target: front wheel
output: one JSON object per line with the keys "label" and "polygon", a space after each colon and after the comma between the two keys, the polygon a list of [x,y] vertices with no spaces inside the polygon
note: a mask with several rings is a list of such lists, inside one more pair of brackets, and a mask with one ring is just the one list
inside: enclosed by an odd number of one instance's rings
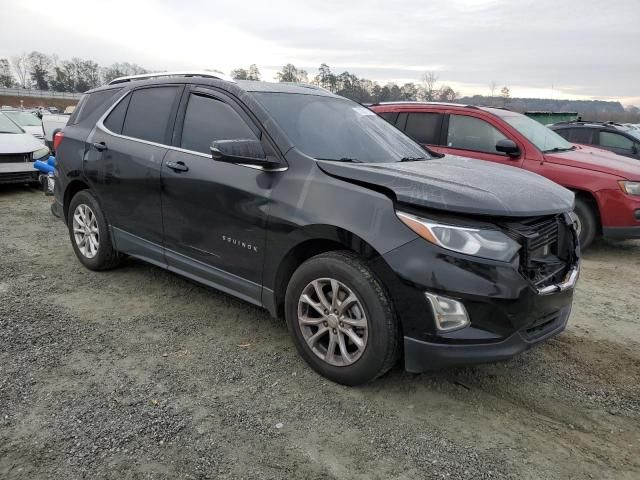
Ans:
{"label": "front wheel", "polygon": [[597,218],[595,213],[588,203],[580,198],[576,198],[575,203],[574,216],[574,222],[578,235],[581,249],[585,249],[594,241],[597,231]]}
{"label": "front wheel", "polygon": [[285,314],[288,327],[300,354],[311,367],[322,375],[338,383],[349,385],[356,385],[368,382],[386,373],[396,362],[399,350],[398,328],[392,303],[382,285],[366,263],[350,252],[340,251],[318,255],[304,262],[293,275],[287,289],[285,301]]}

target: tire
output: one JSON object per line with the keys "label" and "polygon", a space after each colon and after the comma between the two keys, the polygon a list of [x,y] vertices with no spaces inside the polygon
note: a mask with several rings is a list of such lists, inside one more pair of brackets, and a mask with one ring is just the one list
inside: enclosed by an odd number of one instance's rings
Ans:
{"label": "tire", "polygon": [[[117,266],[120,259],[118,252],[114,249],[106,219],[94,195],[87,190],[81,190],[71,199],[67,217],[67,224],[72,245],[76,255],[82,264],[90,270],[107,270]],[[84,244],[82,238],[86,239]]]}
{"label": "tire", "polygon": [[578,230],[581,249],[584,250],[590,246],[596,236],[598,224],[597,217],[591,206],[584,200],[576,197],[574,213],[577,217],[576,226]]}
{"label": "tire", "polygon": [[[315,256],[303,263],[293,274],[287,288],[285,300],[285,315],[288,327],[297,349],[306,362],[318,373],[335,382],[351,386],[367,383],[383,375],[396,363],[399,353],[399,331],[392,303],[384,287],[366,263],[349,251],[336,251]],[[327,315],[319,295],[318,288],[323,294],[325,306],[335,310]],[[330,354],[331,338],[335,340]]]}

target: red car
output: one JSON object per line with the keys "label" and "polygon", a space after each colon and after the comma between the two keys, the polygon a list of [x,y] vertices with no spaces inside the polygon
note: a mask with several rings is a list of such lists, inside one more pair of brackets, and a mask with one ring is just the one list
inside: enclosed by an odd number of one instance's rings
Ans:
{"label": "red car", "polygon": [[640,161],[595,148],[571,144],[552,130],[524,115],[504,109],[438,103],[399,102],[374,104],[370,108],[419,143],[439,153],[481,159],[521,168],[540,174],[575,192],[576,196],[575,217],[582,247],[586,247],[598,236],[614,239],[640,238]]}

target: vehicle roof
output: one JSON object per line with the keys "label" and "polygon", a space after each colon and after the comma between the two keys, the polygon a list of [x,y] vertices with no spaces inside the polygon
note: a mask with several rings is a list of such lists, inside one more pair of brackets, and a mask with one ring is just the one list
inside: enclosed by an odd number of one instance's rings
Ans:
{"label": "vehicle roof", "polygon": [[321,87],[309,84],[303,83],[277,82],[249,81],[247,80],[239,80],[235,83],[240,87],[249,92],[264,92],[281,93],[302,94],[337,97],[335,94]]}
{"label": "vehicle roof", "polygon": [[238,90],[246,92],[265,92],[295,94],[302,94],[343,98],[321,87],[309,84],[301,83],[279,82],[271,82],[240,80],[232,82],[213,78],[197,77],[177,77],[161,77],[139,80],[135,80],[103,86],[90,90],[84,93],[90,94],[99,91],[113,89],[132,88],[145,85],[166,84],[191,84],[208,85],[220,87],[233,93]]}

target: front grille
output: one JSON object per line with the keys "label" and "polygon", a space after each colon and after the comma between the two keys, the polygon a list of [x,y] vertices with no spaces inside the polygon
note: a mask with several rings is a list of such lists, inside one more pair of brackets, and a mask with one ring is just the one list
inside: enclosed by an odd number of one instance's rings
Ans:
{"label": "front grille", "polygon": [[31,157],[31,153],[22,153],[20,154],[0,154],[0,163],[9,163],[26,162],[30,162],[32,161]]}
{"label": "front grille", "polygon": [[504,225],[510,235],[522,245],[520,253],[520,272],[537,288],[542,288],[562,281],[570,269],[575,263],[575,245],[576,239],[568,216],[564,215],[529,218],[518,222],[511,222]]}
{"label": "front grille", "polygon": [[34,171],[33,173],[27,172],[18,172],[4,173],[0,173],[0,184],[21,183],[28,183],[37,181],[37,172]]}

